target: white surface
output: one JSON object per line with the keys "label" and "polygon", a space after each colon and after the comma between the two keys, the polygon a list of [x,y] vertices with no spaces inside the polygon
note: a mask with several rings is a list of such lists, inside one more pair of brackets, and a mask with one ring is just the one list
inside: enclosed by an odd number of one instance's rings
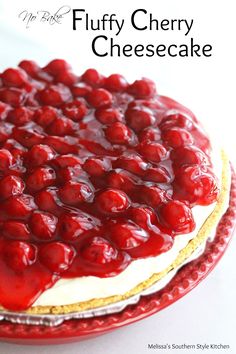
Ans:
{"label": "white surface", "polygon": [[[27,30],[17,18],[17,14],[24,9],[36,11],[43,8],[52,11],[65,4],[63,1],[44,1],[37,2],[23,1],[1,1],[0,2],[0,39],[1,67],[14,66],[25,57],[35,59],[42,65],[54,57],[65,57],[72,63],[75,70],[80,73],[88,67],[95,67],[105,74],[121,72],[130,80],[143,76],[149,77],[156,81],[159,92],[169,95],[192,109],[208,130],[210,130],[228,150],[232,161],[236,164],[235,121],[235,53],[234,0],[191,0],[152,0],[145,2],[140,0],[119,2],[101,0],[97,2],[90,0],[73,1],[67,0],[66,4],[74,7],[85,8],[92,17],[107,12],[116,13],[128,20],[129,13],[138,8],[145,8],[159,18],[194,18],[194,24],[191,35],[200,43],[208,42],[213,45],[213,57],[204,59],[144,58],[99,58],[94,56],[90,49],[90,41],[97,34],[83,31],[73,32],[71,28],[71,18],[67,18],[61,26],[35,25]],[[80,343],[53,347],[29,347],[0,344],[0,354],[30,353],[35,352],[40,354],[89,353],[103,354],[110,353],[119,354],[124,352],[141,354],[153,352],[157,353],[195,353],[191,350],[155,350],[147,349],[148,343],[171,344],[223,343],[231,345],[229,350],[218,350],[222,353],[236,353],[235,337],[236,317],[235,299],[236,295],[235,238],[232,242],[229,249],[213,273],[192,292],[169,308],[145,320],[96,339]],[[116,39],[124,43],[141,42],[160,43],[171,40],[185,42],[186,38],[178,33],[136,32],[126,28]],[[204,350],[208,353],[215,353],[217,350]]]}

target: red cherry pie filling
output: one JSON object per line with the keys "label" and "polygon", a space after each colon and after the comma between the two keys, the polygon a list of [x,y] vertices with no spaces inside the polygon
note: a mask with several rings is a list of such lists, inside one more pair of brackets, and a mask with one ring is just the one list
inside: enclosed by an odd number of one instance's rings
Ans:
{"label": "red cherry pie filling", "polygon": [[129,84],[123,76],[116,74],[105,77],[93,69],[89,69],[80,76],[75,75],[67,61],[55,59],[41,69],[34,61],[23,60],[17,69],[9,68],[0,74],[0,305],[5,309],[19,311],[29,309],[45,290],[50,288],[61,279],[93,276],[101,278],[114,277],[121,273],[135,260],[156,257],[169,251],[173,246],[175,237],[193,232],[196,227],[192,211],[195,206],[206,206],[216,202],[220,191],[219,181],[215,175],[211,159],[211,147],[208,137],[191,111],[169,98],[159,95],[153,82],[145,77]]}

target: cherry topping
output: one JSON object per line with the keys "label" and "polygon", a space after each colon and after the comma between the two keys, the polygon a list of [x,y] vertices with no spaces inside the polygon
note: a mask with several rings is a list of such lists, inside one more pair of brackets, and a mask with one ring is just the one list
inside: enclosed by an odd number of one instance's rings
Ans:
{"label": "cherry topping", "polygon": [[125,114],[126,118],[127,121],[130,127],[137,132],[142,131],[143,129],[148,127],[154,124],[155,122],[155,118],[152,113],[147,110],[142,110],[134,108],[130,109],[128,109]]}
{"label": "cherry topping", "polygon": [[20,108],[15,108],[15,109],[9,112],[8,119],[9,121],[17,126],[19,126],[23,125],[27,123],[32,119],[33,114],[34,113],[25,107],[18,107]]}
{"label": "cherry topping", "polygon": [[124,270],[135,259],[156,256],[172,248],[174,236],[193,231],[195,225],[191,209],[194,205],[207,205],[217,201],[219,192],[218,181],[212,170],[210,141],[192,112],[170,98],[158,95],[153,81],[144,78],[129,85],[123,76],[116,74],[105,77],[93,69],[89,69],[80,77],[73,73],[72,68],[65,60],[55,59],[42,68],[33,61],[22,61],[17,69],[7,69],[0,76],[0,229],[0,305],[10,310],[27,310],[42,293],[60,279],[90,276],[105,277],[115,276]]}
{"label": "cherry topping", "polygon": [[173,129],[166,130],[163,132],[162,137],[163,141],[169,146],[173,148],[175,148],[186,145],[190,145],[193,144],[193,139],[190,133],[184,129],[178,128],[171,128]]}
{"label": "cherry topping", "polygon": [[76,213],[74,213],[68,214],[64,213],[66,214],[61,215],[58,222],[57,230],[58,234],[63,240],[68,241],[74,241],[83,234],[87,231],[93,228],[91,221],[95,223],[95,219],[90,216],[83,213],[74,214]]}
{"label": "cherry topping", "polygon": [[31,230],[36,237],[41,240],[49,240],[53,238],[53,235],[56,229],[57,217],[56,219],[54,215],[48,213],[42,212],[34,212],[31,217],[29,223]]}
{"label": "cherry topping", "polygon": [[104,84],[105,88],[112,92],[119,92],[123,91],[127,88],[128,84],[124,77],[118,74],[113,74],[106,78]]}
{"label": "cherry topping", "polygon": [[36,250],[34,246],[26,242],[20,241],[10,241],[5,245],[4,250],[4,259],[6,263],[10,266],[10,268],[16,272],[20,272],[24,270],[25,268],[30,266],[35,262],[36,258]]}
{"label": "cherry topping", "polygon": [[127,144],[131,139],[131,130],[124,124],[120,122],[115,122],[117,123],[114,123],[105,129],[105,133],[106,137],[111,143],[116,144]]}
{"label": "cherry topping", "polygon": [[96,158],[91,157],[86,160],[83,166],[83,168],[89,175],[94,176],[102,176],[107,171],[111,168],[111,164],[110,164],[109,160],[107,160]]}
{"label": "cherry topping", "polygon": [[13,162],[13,158],[12,154],[7,150],[5,149],[0,149],[0,171],[4,171],[12,166]]}
{"label": "cherry topping", "polygon": [[111,238],[118,248],[122,250],[125,250],[139,246],[143,243],[147,241],[148,237],[148,236],[147,232],[135,224],[131,222],[127,223],[128,222],[124,222],[122,223],[118,223],[114,225],[111,226],[110,230],[111,234]]}
{"label": "cherry topping", "polygon": [[61,73],[62,72],[66,71],[70,69],[70,65],[64,60],[60,59],[54,59],[45,66],[44,70],[51,74],[56,75]]}
{"label": "cherry topping", "polygon": [[4,222],[2,229],[3,235],[8,238],[23,240],[29,240],[30,238],[30,231],[27,225],[22,222],[11,220],[9,221]]}
{"label": "cherry topping", "polygon": [[1,78],[5,86],[16,87],[22,87],[27,80],[27,76],[26,76],[25,72],[20,69],[16,69],[10,68],[8,69],[7,69],[2,73]]}
{"label": "cherry topping", "polygon": [[156,142],[147,141],[143,141],[145,142],[140,143],[139,150],[142,156],[143,156],[147,159],[154,162],[159,162],[164,159],[166,158],[167,152],[165,148],[160,144]]}
{"label": "cherry topping", "polygon": [[112,102],[112,95],[107,90],[100,88],[99,89],[95,89],[87,95],[87,100],[89,104],[95,108],[110,106]]}
{"label": "cherry topping", "polygon": [[82,80],[86,83],[92,86],[93,87],[98,87],[102,85],[104,81],[104,77],[98,73],[95,69],[87,69],[82,76]]}
{"label": "cherry topping", "polygon": [[75,121],[79,121],[85,116],[87,112],[87,108],[85,104],[81,101],[79,100],[75,100],[71,102],[65,104],[63,108],[63,113],[69,118]]}
{"label": "cherry topping", "polygon": [[130,202],[129,203],[129,199],[125,193],[119,190],[113,189],[106,189],[108,190],[104,191],[97,195],[96,200],[96,205],[98,209],[101,213],[117,213],[125,211],[128,207]]}
{"label": "cherry topping", "polygon": [[75,252],[73,248],[72,247],[61,242],[51,242],[40,247],[39,254],[39,258],[41,263],[48,268],[51,272],[55,273],[59,273],[63,272],[67,270],[71,264],[75,256]]}
{"label": "cherry topping", "polygon": [[31,173],[27,179],[26,183],[28,188],[32,191],[35,192],[40,190],[51,185],[53,185],[56,179],[56,175],[54,170],[52,168],[48,167],[38,167]]}
{"label": "cherry topping", "polygon": [[95,237],[88,240],[87,240],[86,244],[82,247],[80,251],[81,257],[82,257],[86,260],[93,263],[103,264],[108,263],[115,259],[117,256],[117,251],[109,242],[109,241],[101,237]]}
{"label": "cherry topping", "polygon": [[44,145],[40,144],[32,147],[30,151],[28,153],[26,158],[28,163],[32,166],[39,166],[45,164],[49,161],[53,159],[55,155],[55,153],[48,145]]}
{"label": "cherry topping", "polygon": [[178,201],[174,200],[166,203],[161,206],[158,213],[161,223],[165,226],[171,230],[173,230],[176,234],[187,233],[191,232],[195,229],[195,224],[191,210],[185,203]]}
{"label": "cherry topping", "polygon": [[148,79],[144,78],[140,80],[136,80],[133,84],[129,86],[128,91],[131,94],[137,98],[151,98],[156,94],[156,90],[155,83]]}
{"label": "cherry topping", "polygon": [[74,205],[75,205],[79,203],[87,201],[89,199],[91,199],[92,195],[92,191],[90,187],[87,184],[78,182],[67,182],[59,191],[59,196],[62,201],[63,202],[67,204]]}
{"label": "cherry topping", "polygon": [[23,180],[20,177],[12,175],[9,175],[0,180],[0,199],[4,199],[8,198],[12,196],[20,195],[22,194],[25,187]]}

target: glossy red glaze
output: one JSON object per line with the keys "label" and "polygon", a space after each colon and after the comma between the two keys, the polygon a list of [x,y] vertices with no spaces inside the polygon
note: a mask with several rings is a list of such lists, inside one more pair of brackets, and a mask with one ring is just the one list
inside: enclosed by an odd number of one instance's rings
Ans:
{"label": "glossy red glaze", "polygon": [[[6,321],[0,321],[0,340],[8,342],[22,344],[41,345],[70,343],[92,338],[113,331],[118,328],[135,322],[154,314],[170,305],[180,299],[199,284],[215,267],[225,252],[231,240],[235,226],[236,216],[236,176],[234,172],[232,177],[230,204],[228,210],[219,223],[214,241],[207,244],[205,251],[200,257],[181,268],[175,276],[166,287],[152,295],[142,297],[137,304],[128,306],[124,310],[119,313],[85,319],[71,320],[66,321],[58,326],[50,327],[35,325],[31,325],[17,324]],[[140,221],[143,221],[141,216]]]}
{"label": "glossy red glaze", "polygon": [[[128,84],[122,76],[114,74],[106,78],[93,69],[89,69],[80,78],[72,73],[70,65],[63,60],[55,59],[42,69],[31,61],[20,62],[20,69],[7,69],[1,74],[0,91],[0,115],[1,119],[0,142],[0,289],[0,304],[11,310],[21,310],[30,307],[41,293],[61,278],[94,275],[101,277],[114,276],[123,271],[133,259],[159,255],[171,248],[175,234],[190,232],[194,227],[191,209],[195,204],[206,205],[215,201],[219,191],[209,158],[210,148],[209,140],[191,112],[173,100],[157,95],[155,84],[147,79],[136,80],[133,84]],[[178,213],[174,212],[170,205],[178,205]],[[37,276],[38,282],[30,281]],[[171,108],[178,112],[172,114]]]}

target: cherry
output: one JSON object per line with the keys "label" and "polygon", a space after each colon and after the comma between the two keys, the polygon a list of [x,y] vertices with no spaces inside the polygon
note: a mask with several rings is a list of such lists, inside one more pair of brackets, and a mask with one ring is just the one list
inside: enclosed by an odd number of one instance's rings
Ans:
{"label": "cherry", "polygon": [[26,98],[26,92],[20,89],[16,88],[0,88],[0,100],[12,106],[13,107],[17,107],[21,106],[24,102]]}
{"label": "cherry", "polygon": [[5,245],[4,250],[4,258],[5,262],[9,265],[10,268],[16,272],[20,272],[23,271],[34,263],[36,259],[36,247],[26,242],[20,241],[10,241]]}
{"label": "cherry", "polygon": [[111,164],[109,160],[90,157],[85,162],[83,166],[83,169],[91,176],[101,176],[111,168]]}
{"label": "cherry", "polygon": [[39,258],[41,263],[48,268],[51,272],[56,273],[60,273],[66,271],[70,266],[75,256],[75,252],[73,248],[72,247],[61,242],[51,242],[49,243],[41,246],[39,252]]}
{"label": "cherry", "polygon": [[44,137],[44,136],[37,131],[32,129],[28,129],[27,127],[16,127],[13,129],[12,136],[12,137],[25,147],[30,148],[35,145],[39,144],[43,141]]}
{"label": "cherry", "polygon": [[130,208],[129,213],[130,218],[131,220],[142,228],[144,229],[151,228],[152,224],[156,223],[157,222],[157,218],[156,215],[152,209],[148,207],[144,207],[140,206],[141,207],[134,207]]}
{"label": "cherry", "polygon": [[95,108],[106,107],[111,105],[112,101],[112,96],[110,92],[104,89],[100,88],[96,89],[95,88],[92,92],[88,93],[87,97],[86,97],[89,104]]}
{"label": "cherry", "polygon": [[140,156],[136,155],[130,155],[132,154],[126,156],[122,156],[115,161],[114,160],[113,166],[116,168],[121,168],[126,170],[130,172],[141,176],[144,175],[148,167],[148,165]]}
{"label": "cherry", "polygon": [[53,159],[55,157],[55,153],[53,149],[51,147],[47,145],[40,144],[32,147],[29,151],[26,156],[26,162],[31,166],[39,166],[45,164],[49,161]]}
{"label": "cherry", "polygon": [[65,60],[61,59],[55,59],[50,62],[44,67],[44,70],[50,74],[55,75],[59,74],[63,71],[67,71],[70,70],[71,67],[70,66]]}
{"label": "cherry", "polygon": [[169,171],[165,168],[160,166],[161,167],[151,167],[147,169],[145,174],[144,176],[144,180],[159,183],[170,183],[172,177]]}
{"label": "cherry", "polygon": [[159,141],[161,138],[161,134],[159,129],[157,128],[148,127],[141,131],[141,133],[139,135],[139,139],[141,142],[144,141],[148,140],[151,141]]}
{"label": "cherry", "polygon": [[66,241],[74,241],[78,239],[78,237],[79,237],[87,231],[93,228],[91,221],[95,223],[95,219],[88,215],[82,213],[74,214],[76,213],[68,214],[65,213],[61,215],[58,222],[57,231],[59,237]]}
{"label": "cherry", "polygon": [[[9,137],[11,133],[12,127],[9,123],[9,125],[5,122],[0,122],[0,143],[4,143]],[[1,115],[0,113],[0,117],[1,119]]]}
{"label": "cherry", "polygon": [[97,108],[95,112],[95,117],[103,124],[107,124],[105,125],[111,124],[122,120],[121,115],[119,111],[119,110],[112,108]]}
{"label": "cherry", "polygon": [[5,221],[2,228],[2,232],[4,236],[11,239],[24,240],[29,240],[30,238],[30,231],[27,225],[24,223],[17,221],[11,220],[9,221]]}
{"label": "cherry", "polygon": [[109,140],[111,143],[116,144],[126,144],[129,142],[130,142],[132,134],[130,129],[124,124],[120,122],[117,122],[112,124],[105,129],[105,135],[108,141]]}
{"label": "cherry", "polygon": [[8,68],[10,69],[6,69],[1,75],[1,77],[3,84],[3,85],[11,87],[22,87],[27,81],[27,76],[23,70],[19,69]]}
{"label": "cherry", "polygon": [[104,77],[100,74],[94,69],[87,69],[81,77],[84,82],[92,86],[93,87],[97,87],[102,86],[104,81]]}
{"label": "cherry", "polygon": [[86,97],[88,93],[92,91],[92,88],[88,85],[84,83],[80,82],[78,83],[72,87],[71,86],[71,91],[74,97]]}
{"label": "cherry", "polygon": [[62,155],[58,156],[54,159],[53,164],[55,168],[60,169],[67,167],[71,167],[80,166],[81,164],[81,160],[76,156],[69,154],[65,155]]}
{"label": "cherry", "polygon": [[[23,157],[27,149],[15,140],[13,139],[7,139],[7,140],[3,146],[3,149],[7,150],[12,155],[12,159],[11,161],[13,162],[18,159]],[[0,158],[0,167],[2,162],[5,160]],[[13,164],[11,163],[9,167],[11,166],[14,167],[14,162]],[[1,149],[0,151],[0,156],[1,154]],[[0,169],[1,171],[1,166]]]}
{"label": "cherry", "polygon": [[198,148],[194,146],[183,146],[185,147],[180,147],[171,152],[171,158],[176,166],[188,165],[192,165],[197,164],[195,165],[205,164],[209,164],[208,159],[204,152]]}
{"label": "cherry", "polygon": [[136,182],[133,175],[128,173],[128,172],[120,170],[114,170],[116,171],[111,171],[107,176],[107,185],[112,188],[119,189],[129,194],[133,192],[134,191],[136,186]]}
{"label": "cherry", "polygon": [[120,190],[112,189],[107,189],[96,196],[96,205],[98,210],[102,213],[117,213],[125,211],[129,206],[130,202],[128,197],[125,193]]}
{"label": "cherry", "polygon": [[54,170],[50,167],[37,167],[28,177],[26,183],[28,188],[33,192],[35,192],[40,190],[46,187],[53,185],[56,180],[56,175]]}
{"label": "cherry", "polygon": [[193,126],[193,124],[192,119],[181,113],[170,113],[163,117],[163,118],[159,126],[159,127],[162,131],[177,127],[183,128],[187,130],[191,130]]}
{"label": "cherry", "polygon": [[115,259],[117,258],[117,254],[118,254],[117,250],[109,243],[109,241],[101,237],[94,237],[87,240],[86,244],[84,244],[82,248],[81,246],[80,254],[82,258],[89,262],[100,264],[104,264],[109,263]]}
{"label": "cherry", "polygon": [[22,194],[25,187],[23,180],[19,177],[11,175],[6,176],[0,180],[0,199],[4,199],[8,198],[12,196],[20,195]]}
{"label": "cherry", "polygon": [[68,140],[66,137],[50,136],[49,136],[44,138],[44,144],[51,146],[57,153],[61,154],[65,154],[76,153],[78,150],[75,145],[77,141],[76,139],[74,140],[71,139],[71,136]]}
{"label": "cherry", "polygon": [[40,69],[36,62],[28,60],[24,60],[19,63],[19,67],[24,70],[27,74],[33,77],[35,77],[37,73]]}
{"label": "cherry", "polygon": [[146,204],[155,208],[162,203],[165,199],[165,194],[163,190],[155,186],[150,185],[144,185],[140,187],[139,192],[139,199]]}
{"label": "cherry", "polygon": [[39,99],[42,104],[45,105],[53,106],[57,107],[61,105],[70,98],[70,91],[65,87],[66,86],[62,87],[58,85],[51,85],[47,87],[38,92]]}
{"label": "cherry", "polygon": [[104,86],[106,89],[112,92],[119,92],[123,91],[127,88],[128,84],[124,77],[121,75],[117,74],[113,74],[111,75],[105,79]]}
{"label": "cherry", "polygon": [[151,98],[155,96],[156,94],[156,90],[155,83],[148,79],[144,78],[140,80],[137,80],[132,84],[128,87],[128,93],[132,94],[135,98]]}
{"label": "cherry", "polygon": [[193,204],[206,205],[210,204],[216,200],[218,196],[219,192],[219,188],[216,180],[211,173],[208,173],[202,170],[200,166],[183,166],[178,170],[177,170],[173,186],[174,188],[174,198],[187,200]]}
{"label": "cherry", "polygon": [[175,148],[186,145],[192,145],[194,141],[192,136],[187,130],[179,128],[172,128],[168,130],[165,130],[162,134],[162,140],[169,146],[173,148]]}
{"label": "cherry", "polygon": [[195,227],[195,224],[191,210],[185,203],[175,200],[173,200],[161,205],[158,211],[158,215],[161,223],[166,227],[174,231],[176,234],[189,233],[193,231]]}
{"label": "cherry", "polygon": [[155,122],[155,118],[152,113],[148,110],[143,110],[132,108],[134,109],[129,109],[125,112],[125,116],[128,124],[135,132],[139,132],[145,128],[146,128],[154,124]]}
{"label": "cherry", "polygon": [[125,250],[139,246],[143,243],[147,241],[148,237],[148,235],[146,231],[134,223],[132,222],[126,222],[120,223],[120,222],[115,224],[110,227],[111,238],[112,240],[119,249],[124,250]]}
{"label": "cherry", "polygon": [[79,165],[72,167],[66,167],[57,171],[57,180],[58,184],[65,184],[66,182],[73,181],[75,182],[79,180],[80,178],[80,177],[84,176],[83,171]]}
{"label": "cherry", "polygon": [[73,135],[74,132],[76,127],[75,126],[71,120],[63,117],[59,117],[61,118],[56,118],[47,128],[47,132],[48,134],[58,136]]}
{"label": "cherry", "polygon": [[87,113],[87,108],[84,102],[79,100],[74,100],[74,101],[67,103],[63,106],[63,111],[64,115],[71,119],[75,121],[80,121]]}
{"label": "cherry", "polygon": [[13,157],[11,153],[8,150],[4,149],[0,149],[0,171],[4,171],[11,167],[13,164]]}
{"label": "cherry", "polygon": [[63,187],[61,187],[58,193],[59,196],[62,202],[67,204],[74,205],[84,202],[92,198],[93,193],[91,189],[87,184],[78,182],[73,182],[71,181],[66,183]]}
{"label": "cherry", "polygon": [[18,219],[24,219],[28,218],[33,210],[37,208],[35,204],[32,196],[24,194],[23,194],[19,196],[12,196],[3,202],[1,208],[6,215],[11,218]]}
{"label": "cherry", "polygon": [[78,77],[74,74],[71,72],[67,70],[63,70],[56,74],[55,76],[55,80],[57,83],[61,83],[67,86],[71,86],[75,84],[78,80]]}
{"label": "cherry", "polygon": [[15,109],[9,112],[8,117],[7,117],[10,122],[17,126],[21,126],[27,123],[32,119],[33,113],[32,111],[25,107],[18,107],[20,108],[15,108]]}
{"label": "cherry", "polygon": [[167,157],[167,152],[165,148],[160,144],[156,142],[147,141],[143,141],[145,142],[140,143],[139,148],[141,155],[150,161],[157,162],[159,162]]}
{"label": "cherry", "polygon": [[35,201],[38,206],[41,210],[48,211],[53,213],[54,211],[54,214],[60,205],[61,204],[59,199],[57,195],[57,191],[56,189],[52,189],[48,188],[50,189],[43,190],[37,193],[35,197]]}
{"label": "cherry", "polygon": [[53,238],[56,228],[57,218],[53,215],[45,212],[41,212],[35,211],[31,216],[29,223],[31,230],[36,237],[41,240],[50,240]]}
{"label": "cherry", "polygon": [[43,107],[36,110],[35,115],[35,120],[37,123],[38,124],[44,127],[48,126],[49,125],[58,117],[58,113],[56,109],[53,107],[47,106],[43,106]]}

